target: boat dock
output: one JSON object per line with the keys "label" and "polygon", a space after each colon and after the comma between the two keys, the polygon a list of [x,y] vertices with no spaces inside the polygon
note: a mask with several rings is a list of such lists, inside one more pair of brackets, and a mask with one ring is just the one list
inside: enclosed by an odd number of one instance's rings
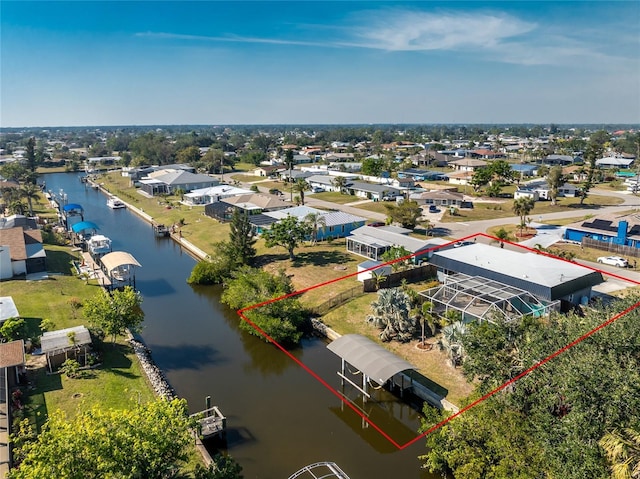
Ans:
{"label": "boat dock", "polygon": [[101,268],[94,260],[88,252],[83,252],[81,256],[82,258],[82,262],[79,266],[79,270],[80,274],[87,274],[89,279],[97,279],[100,285],[107,288],[111,285],[111,280],[104,272]]}
{"label": "boat dock", "polygon": [[199,435],[204,439],[208,439],[215,436],[223,437],[226,431],[226,417],[221,412],[217,406],[214,406],[198,413],[192,414],[191,417],[197,419]]}

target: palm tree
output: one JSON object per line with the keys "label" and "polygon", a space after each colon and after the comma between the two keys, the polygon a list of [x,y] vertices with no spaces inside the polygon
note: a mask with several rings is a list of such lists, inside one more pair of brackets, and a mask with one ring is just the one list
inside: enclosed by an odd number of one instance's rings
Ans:
{"label": "palm tree", "polygon": [[526,223],[525,219],[533,209],[535,205],[533,198],[526,198],[522,197],[514,200],[512,210],[513,208],[514,213],[520,217],[520,233],[522,236],[522,231]]}
{"label": "palm tree", "polygon": [[20,192],[21,196],[27,199],[29,210],[30,216],[34,216],[33,209],[32,201],[38,199],[40,194],[40,188],[36,185],[32,183],[27,183],[21,186]]}
{"label": "palm tree", "polygon": [[640,478],[640,432],[630,428],[626,428],[621,431],[614,431],[606,434],[599,442],[600,446],[604,449],[607,458],[611,465],[611,479],[636,479]]}
{"label": "palm tree", "polygon": [[376,291],[380,290],[382,283],[383,283],[387,280],[387,276],[385,275],[384,270],[381,269],[380,271],[371,271],[372,279],[374,279],[376,290]]}
{"label": "palm tree", "polygon": [[410,298],[399,288],[390,288],[378,290],[378,299],[371,303],[372,315],[367,316],[366,320],[383,331],[380,334],[380,339],[385,342],[393,339],[397,339],[402,342],[409,341],[415,332],[416,326],[415,318],[410,315]]}
{"label": "palm tree", "polygon": [[321,230],[324,232],[326,228],[326,216],[319,212],[313,212],[306,215],[303,219],[312,227],[312,243],[315,244],[317,243],[318,231]]}
{"label": "palm tree", "polygon": [[425,340],[425,325],[428,325],[431,331],[432,335],[435,335],[436,328],[436,324],[435,319],[432,313],[433,303],[428,301],[425,301],[420,308],[415,308],[412,312],[414,316],[416,316],[420,323],[421,327],[421,344],[424,348]]}
{"label": "palm tree", "polygon": [[304,205],[304,192],[310,190],[310,186],[304,178],[298,178],[294,183],[292,187],[292,191],[294,191],[299,194],[301,204]]}
{"label": "palm tree", "polygon": [[333,186],[340,189],[339,190],[342,195],[347,184],[347,180],[346,177],[340,176],[336,176],[332,181]]}
{"label": "palm tree", "polygon": [[454,367],[460,363],[464,356],[464,349],[462,343],[462,338],[466,333],[466,326],[461,320],[446,326],[442,330],[442,338],[437,342],[441,350],[445,351]]}

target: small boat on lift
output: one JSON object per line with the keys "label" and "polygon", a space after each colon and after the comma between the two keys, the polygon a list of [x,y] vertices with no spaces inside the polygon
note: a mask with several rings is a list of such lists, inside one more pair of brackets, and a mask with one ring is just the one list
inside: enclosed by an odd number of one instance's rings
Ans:
{"label": "small boat on lift", "polygon": [[111,239],[105,236],[96,234],[90,237],[86,242],[88,251],[94,259],[111,252],[112,250],[112,243]]}
{"label": "small boat on lift", "polygon": [[107,201],[107,206],[112,209],[117,209],[126,208],[126,204],[121,200],[118,198],[114,196],[110,196]]}

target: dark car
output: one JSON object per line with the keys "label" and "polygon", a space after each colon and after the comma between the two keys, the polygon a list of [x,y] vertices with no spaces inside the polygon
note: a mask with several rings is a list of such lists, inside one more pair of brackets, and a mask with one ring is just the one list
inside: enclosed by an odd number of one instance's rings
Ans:
{"label": "dark car", "polygon": [[434,205],[430,205],[429,208],[429,212],[431,213],[435,213],[439,212],[439,209]]}
{"label": "dark car", "polygon": [[370,222],[372,223],[368,223],[367,226],[376,227],[384,226],[387,224],[383,222]]}

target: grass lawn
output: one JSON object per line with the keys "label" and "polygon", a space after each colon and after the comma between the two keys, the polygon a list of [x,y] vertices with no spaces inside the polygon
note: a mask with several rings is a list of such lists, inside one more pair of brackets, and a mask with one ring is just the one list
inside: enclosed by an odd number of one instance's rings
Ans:
{"label": "grass lawn", "polygon": [[358,205],[354,205],[355,208],[361,209],[367,211],[385,214],[389,213],[385,207],[386,204],[396,204],[391,202],[375,202],[371,202]]}
{"label": "grass lawn", "polygon": [[345,204],[357,201],[363,199],[353,195],[344,194],[337,192],[320,192],[312,195],[312,197],[321,200],[335,203],[340,204]]}
{"label": "grass lawn", "polygon": [[267,178],[263,176],[251,175],[243,173],[237,173],[233,174],[227,175],[228,176],[234,180],[242,182],[250,182],[248,183],[266,180]]}
{"label": "grass lawn", "polygon": [[[621,198],[606,196],[592,195],[587,197],[583,205],[580,205],[580,198],[559,198],[555,206],[546,201],[539,201],[535,203],[535,206],[530,215],[533,219],[537,215],[565,211],[595,211],[600,207],[617,205],[623,202]],[[513,199],[492,203],[484,203],[474,202],[474,209],[458,209],[458,214],[452,216],[447,208],[442,217],[441,222],[473,221],[516,216],[513,212]]]}
{"label": "grass lawn", "polygon": [[[264,247],[264,242],[260,239],[256,246],[258,253],[257,266],[261,266],[266,270],[274,272],[281,268],[291,277],[295,290],[299,291],[324,282],[343,277],[348,274],[357,272],[357,264],[362,262],[364,258],[346,252],[346,242],[343,238],[329,243],[323,242],[316,245],[302,245],[294,251],[296,257],[295,261],[290,261],[284,248],[278,247],[268,249]],[[315,306],[347,290],[360,285],[355,278],[349,278],[321,288],[316,288],[305,293],[300,298],[302,303],[307,306]]]}

